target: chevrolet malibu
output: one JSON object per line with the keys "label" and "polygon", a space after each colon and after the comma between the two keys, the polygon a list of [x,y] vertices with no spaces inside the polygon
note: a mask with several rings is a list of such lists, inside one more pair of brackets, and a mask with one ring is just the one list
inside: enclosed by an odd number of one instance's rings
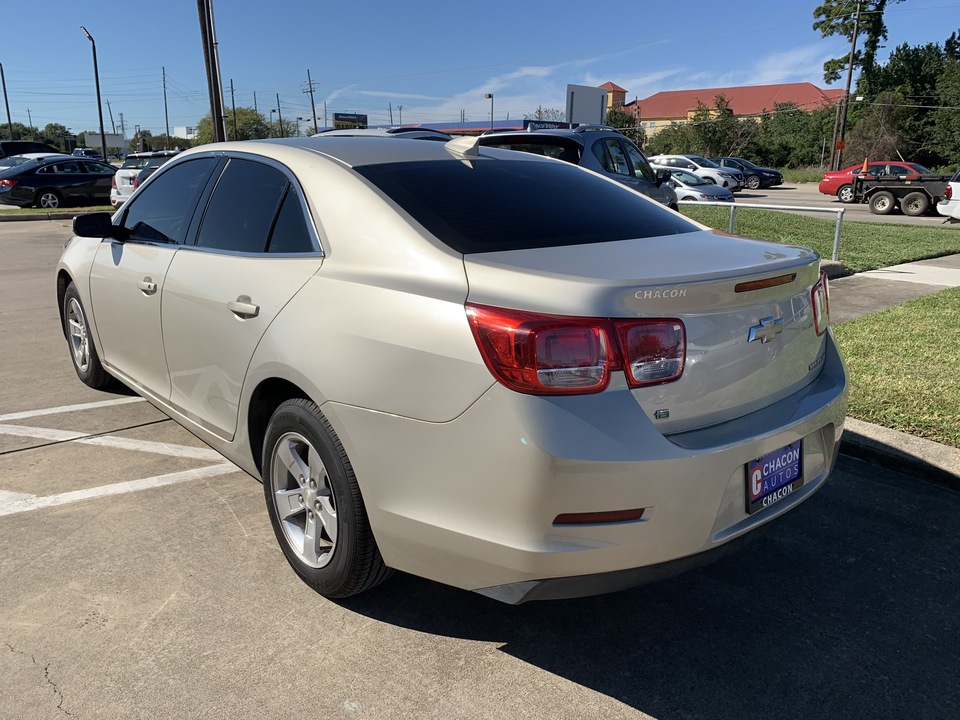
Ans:
{"label": "chevrolet malibu", "polygon": [[120,380],[262,482],[268,514],[281,550],[296,573],[323,596],[338,598],[368,590],[398,569],[511,603],[614,591],[696,566],[740,544],[757,529],[794,509],[819,489],[833,470],[845,415],[846,373],[830,331],[827,282],[811,249],[730,236],[707,229],[608,178],[555,159],[478,146],[475,137],[432,143],[407,138],[321,137],[227,143],[187,150],[162,167],[114,214],[79,215],[57,268],[56,288],[69,352],[79,379],[95,389]]}

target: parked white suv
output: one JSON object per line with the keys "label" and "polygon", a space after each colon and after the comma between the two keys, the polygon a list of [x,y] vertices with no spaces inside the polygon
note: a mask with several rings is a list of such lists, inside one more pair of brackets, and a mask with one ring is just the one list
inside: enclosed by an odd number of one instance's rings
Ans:
{"label": "parked white suv", "polygon": [[180,151],[149,151],[128,154],[113,179],[110,196],[111,205],[118,207],[126,201],[137,187],[137,175],[146,167],[159,167]]}
{"label": "parked white suv", "polygon": [[685,169],[711,182],[735,192],[745,187],[745,179],[741,171],[730,167],[722,167],[707,158],[695,155],[677,154],[679,155],[656,155],[648,158],[650,163],[662,166]]}

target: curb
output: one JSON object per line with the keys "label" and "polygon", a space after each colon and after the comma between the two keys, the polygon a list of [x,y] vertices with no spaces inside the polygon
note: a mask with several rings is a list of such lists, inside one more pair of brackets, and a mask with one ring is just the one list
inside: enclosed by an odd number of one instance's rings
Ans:
{"label": "curb", "polygon": [[956,491],[960,491],[960,449],[952,447],[880,426],[847,417],[840,445],[840,453],[862,460]]}
{"label": "curb", "polygon": [[83,212],[63,212],[39,213],[20,214],[12,213],[0,212],[0,222],[25,221],[67,220],[71,220],[77,215]]}

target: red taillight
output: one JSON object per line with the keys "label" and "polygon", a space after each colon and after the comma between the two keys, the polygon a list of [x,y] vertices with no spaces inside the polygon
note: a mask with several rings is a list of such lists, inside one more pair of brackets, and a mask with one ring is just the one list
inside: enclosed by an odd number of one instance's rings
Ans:
{"label": "red taillight", "polygon": [[583,394],[599,392],[607,388],[612,371],[624,368],[629,386],[637,387],[676,380],[682,373],[685,351],[685,338],[682,324],[676,320],[620,320],[559,316],[485,306],[468,303],[466,308],[471,327],[485,363],[496,378],[507,387],[521,393],[545,395]]}
{"label": "red taillight", "polygon": [[17,180],[9,179],[0,180],[0,186],[5,187],[13,187],[17,184]]}
{"label": "red taillight", "polygon": [[815,329],[818,336],[823,334],[828,329],[830,321],[828,280],[826,274],[821,271],[819,280],[813,287],[811,291],[811,299],[813,311],[813,317]]}
{"label": "red taillight", "polygon": [[117,185],[115,176],[114,175],[111,179],[111,188],[115,190],[117,189]]}
{"label": "red taillight", "polygon": [[139,176],[133,176],[132,181],[131,179],[132,186],[134,190],[138,188],[139,186]]}
{"label": "red taillight", "polygon": [[953,193],[952,185],[948,183],[944,191],[944,198],[951,201]]}
{"label": "red taillight", "polygon": [[669,382],[680,377],[683,370],[685,355],[685,341],[684,326],[677,320],[646,320],[633,322],[615,321],[621,350],[624,355],[624,367],[628,382],[633,387],[638,387]]}

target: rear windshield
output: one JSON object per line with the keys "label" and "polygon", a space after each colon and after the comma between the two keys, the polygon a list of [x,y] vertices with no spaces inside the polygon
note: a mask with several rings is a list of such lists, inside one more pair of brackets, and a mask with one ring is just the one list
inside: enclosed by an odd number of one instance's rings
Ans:
{"label": "rear windshield", "polygon": [[474,253],[596,243],[696,232],[699,228],[677,214],[622,186],[565,163],[482,159],[474,162],[431,161],[394,163],[355,167],[356,171],[380,189],[436,237],[459,253]]}
{"label": "rear windshield", "polygon": [[502,149],[517,150],[533,154],[544,155],[576,164],[580,163],[582,147],[576,140],[554,136],[547,136],[499,137],[495,135],[488,140],[484,138],[480,143],[486,147],[493,147]]}

